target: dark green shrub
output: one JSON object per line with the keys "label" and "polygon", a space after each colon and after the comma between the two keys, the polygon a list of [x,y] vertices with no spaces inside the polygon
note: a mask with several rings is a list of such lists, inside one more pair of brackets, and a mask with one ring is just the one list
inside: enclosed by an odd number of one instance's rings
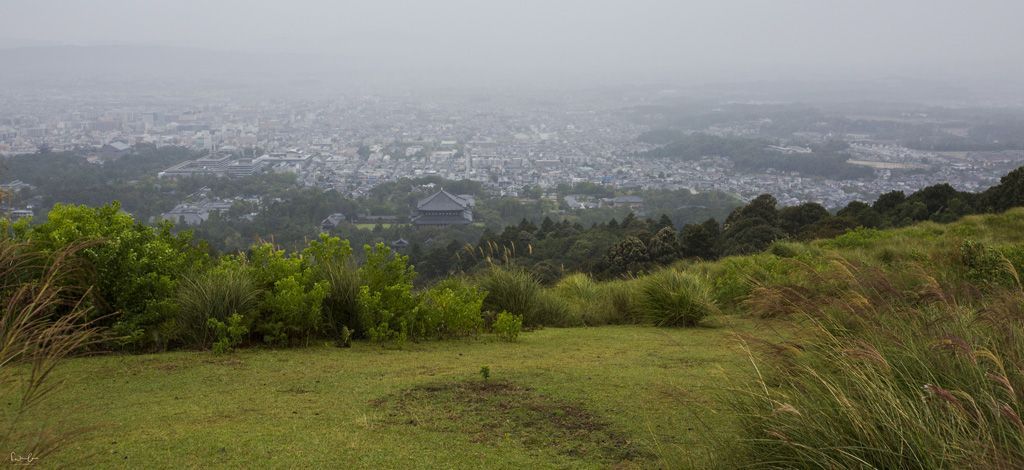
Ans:
{"label": "dark green shrub", "polygon": [[986,287],[994,285],[1010,286],[1019,284],[1018,274],[1014,265],[1002,252],[983,243],[971,240],[965,240],[960,244],[959,253],[961,262],[967,269],[966,275],[968,280]]}
{"label": "dark green shrub", "polygon": [[413,281],[416,274],[412,266],[408,265],[408,257],[393,253],[391,249],[379,242],[375,247],[364,246],[367,260],[359,270],[359,275],[367,285],[361,286],[357,298],[359,309],[358,332],[376,342],[382,342],[395,340],[401,342],[417,334],[413,329],[417,327],[417,302],[412,293]]}
{"label": "dark green shrub", "polygon": [[286,256],[283,250],[276,250],[269,242],[253,248],[249,261],[256,282],[264,291],[260,304],[259,313],[253,324],[254,331],[262,336],[262,340],[269,344],[281,346],[306,341],[321,331],[323,317],[322,304],[327,295],[328,285],[326,281],[318,280],[301,258]]}
{"label": "dark green shrub", "polygon": [[331,237],[326,234],[321,234],[319,239],[311,242],[303,252],[304,261],[310,268],[314,277],[327,283],[327,294],[323,302],[324,325],[325,333],[336,338],[340,336],[343,328],[357,329],[359,308],[358,297],[361,280],[358,269],[352,258],[352,252],[349,242],[336,237]]}
{"label": "dark green shrub", "polygon": [[96,317],[101,319],[99,325],[109,327],[122,345],[131,348],[161,349],[167,346],[174,332],[176,310],[173,300],[178,291],[178,282],[188,271],[202,268],[208,257],[193,246],[190,232],[173,234],[169,222],[152,227],[138,223],[128,214],[121,211],[118,203],[108,205],[95,208],[84,206],[58,204],[51,210],[45,223],[30,228],[22,234],[35,248],[45,252],[52,252],[89,241],[98,242],[76,253],[90,264],[95,277],[92,292]]}
{"label": "dark green shrub", "polygon": [[213,344],[213,352],[219,354],[224,354],[230,352],[243,341],[244,337],[248,334],[249,330],[243,323],[243,317],[235,312],[227,318],[225,322],[212,317],[208,319],[209,326],[214,332],[216,340]]}
{"label": "dark green shrub", "polygon": [[695,326],[706,317],[717,312],[710,287],[704,280],[693,274],[667,269],[652,274],[642,279],[640,298],[640,307],[645,319],[656,326]]}

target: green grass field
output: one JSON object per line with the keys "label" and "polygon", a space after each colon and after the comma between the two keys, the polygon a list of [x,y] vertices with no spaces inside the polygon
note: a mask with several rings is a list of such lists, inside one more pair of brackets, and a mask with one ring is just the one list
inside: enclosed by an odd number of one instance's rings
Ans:
{"label": "green grass field", "polygon": [[[933,468],[941,467],[1018,468],[1024,462],[1020,363],[1024,313],[1024,208],[1002,214],[968,217],[954,224],[923,223],[899,230],[857,230],[833,239],[804,243],[782,242],[759,254],[707,263],[682,262],[671,268],[706,277],[719,310],[693,329],[622,326],[548,328],[522,334],[518,343],[499,342],[495,337],[406,344],[402,349],[357,342],[348,350],[325,345],[279,350],[251,348],[224,355],[200,351],[69,359],[56,373],[65,382],[24,421],[43,428],[75,430],[74,439],[38,463],[44,467],[157,468],[608,468],[687,468],[752,466],[816,468]],[[620,308],[614,299],[642,289],[646,278],[597,283],[577,275],[548,290],[571,301],[570,315],[594,322]],[[956,410],[964,401],[982,404],[962,414]],[[751,340],[754,361],[744,344]]]}
{"label": "green grass field", "polygon": [[[174,468],[197,467],[523,468],[530,467],[651,467],[667,454],[697,466],[708,459],[708,444],[729,435],[730,419],[717,411],[716,398],[737,380],[750,381],[753,370],[736,334],[754,331],[753,321],[725,318],[696,329],[661,329],[646,327],[554,328],[525,333],[517,344],[490,339],[408,345],[399,351],[357,342],[351,350],[324,346],[287,350],[246,350],[223,356],[197,352],[82,358],[69,361],[59,371],[66,382],[37,412],[59,418],[60,428],[83,428],[83,433],[41,465],[63,466]],[[485,383],[479,371],[486,364],[491,376]],[[757,322],[757,330],[764,334],[765,322]]]}

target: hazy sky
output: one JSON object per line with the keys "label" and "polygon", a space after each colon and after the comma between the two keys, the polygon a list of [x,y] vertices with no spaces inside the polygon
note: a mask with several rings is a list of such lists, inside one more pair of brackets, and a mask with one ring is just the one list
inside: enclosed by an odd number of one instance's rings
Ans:
{"label": "hazy sky", "polygon": [[1024,54],[1024,1],[1018,0],[560,0],[358,0],[0,0],[0,37],[9,44],[55,43],[88,45],[107,44],[180,45],[226,50],[308,54],[355,69],[464,77],[480,80],[545,78],[551,81],[633,82],[812,77],[817,78],[867,78],[893,76],[998,78],[1021,73]]}

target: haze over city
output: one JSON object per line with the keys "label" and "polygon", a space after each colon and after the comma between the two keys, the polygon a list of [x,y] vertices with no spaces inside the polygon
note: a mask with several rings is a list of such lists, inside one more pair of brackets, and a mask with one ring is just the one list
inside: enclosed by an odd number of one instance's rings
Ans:
{"label": "haze over city", "polygon": [[0,462],[44,468],[691,469],[1024,469],[1024,0],[0,0]]}
{"label": "haze over city", "polygon": [[[819,81],[914,80],[1019,89],[1024,68],[1024,30],[1019,24],[1024,5],[1011,0],[921,0],[844,2],[732,0],[720,1],[471,1],[467,0],[343,2],[320,0],[253,2],[239,0],[138,2],[127,0],[64,1],[52,0],[9,0],[0,9],[0,47],[122,46],[122,77],[150,76],[148,68],[167,74],[166,64],[144,58],[162,53],[160,48],[196,48],[196,66],[181,76],[226,78],[229,72],[209,63],[220,59],[236,65],[233,79],[243,81],[265,76],[287,79],[316,79],[330,85],[354,85],[386,89],[533,87],[581,87],[631,85],[683,85],[769,81],[814,82]],[[66,69],[45,65],[60,51],[38,49],[22,52],[0,76],[34,78],[18,69],[71,73]],[[188,67],[182,51],[163,50],[174,67]],[[103,54],[77,49],[60,57]],[[104,52],[117,57],[118,49]]]}

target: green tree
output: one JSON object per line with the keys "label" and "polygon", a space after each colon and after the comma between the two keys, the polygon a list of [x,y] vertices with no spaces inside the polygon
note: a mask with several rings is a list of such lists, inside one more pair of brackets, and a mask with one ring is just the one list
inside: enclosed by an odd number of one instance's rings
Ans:
{"label": "green tree", "polygon": [[174,334],[174,304],[171,300],[177,291],[179,280],[188,270],[204,265],[209,260],[203,251],[193,246],[190,232],[173,234],[169,222],[152,227],[138,223],[116,203],[98,207],[58,204],[50,211],[46,222],[28,230],[24,236],[40,249],[49,252],[88,242],[99,243],[78,252],[94,270],[93,297],[101,325],[110,326],[123,345],[132,348],[164,349]]}

